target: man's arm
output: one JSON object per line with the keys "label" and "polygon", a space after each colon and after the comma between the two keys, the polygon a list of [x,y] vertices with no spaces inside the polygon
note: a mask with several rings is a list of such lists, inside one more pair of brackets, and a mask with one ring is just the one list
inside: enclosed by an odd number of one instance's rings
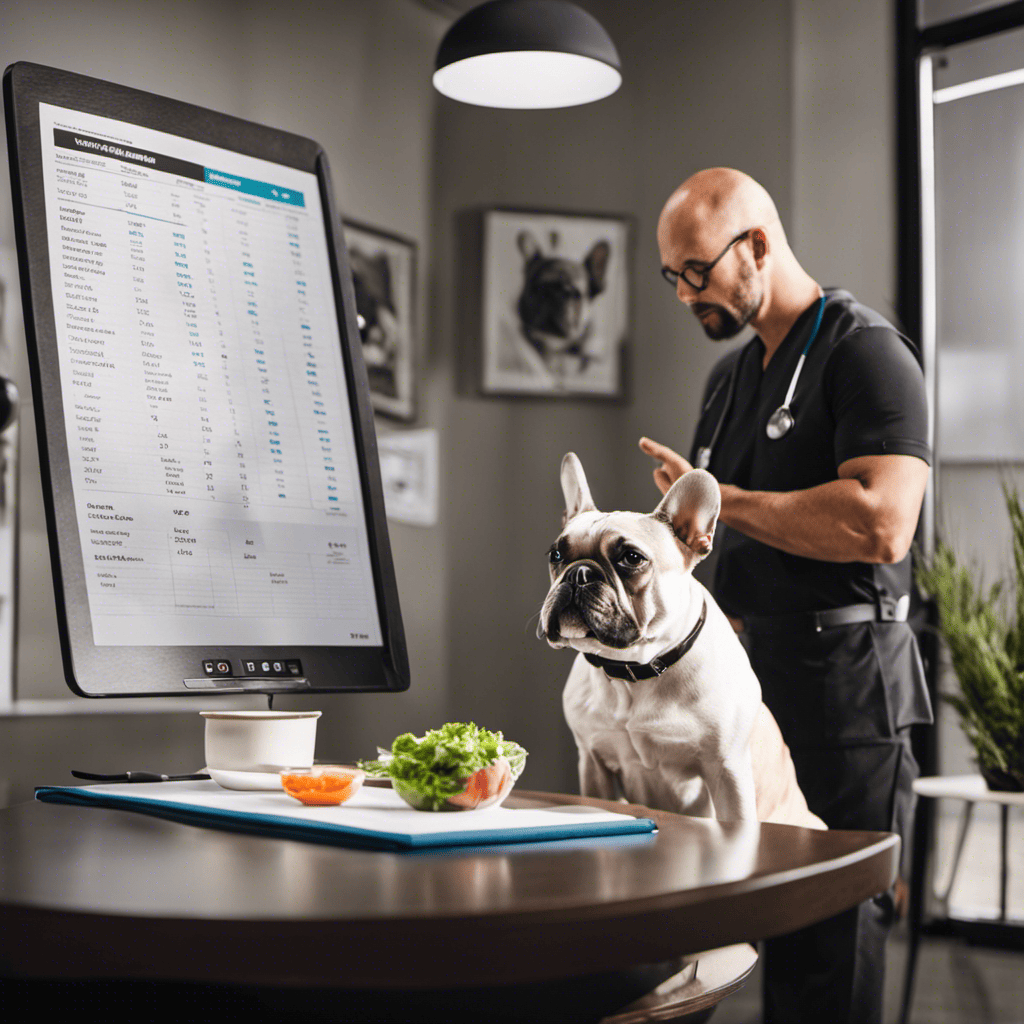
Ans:
{"label": "man's arm", "polygon": [[[788,492],[748,491],[732,485],[721,485],[722,499],[720,521],[757,540],[794,555],[834,562],[892,563],[900,561],[911,547],[930,470],[927,463],[913,455],[871,455],[848,459],[837,468],[839,479],[804,490]],[[654,470],[654,481],[663,494],[676,478],[693,467],[673,450],[643,437],[640,448],[663,464]]]}
{"label": "man's arm", "polygon": [[857,457],[841,464],[837,471],[840,479],[805,490],[779,493],[747,491],[731,485],[722,485],[721,521],[754,539],[795,555],[836,562],[894,563],[903,559],[913,541],[930,468],[922,459],[907,455],[873,455]]}

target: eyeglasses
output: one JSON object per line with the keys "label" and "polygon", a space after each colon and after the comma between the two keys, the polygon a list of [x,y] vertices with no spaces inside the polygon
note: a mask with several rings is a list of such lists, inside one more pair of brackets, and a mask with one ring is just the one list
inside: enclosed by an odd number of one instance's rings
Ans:
{"label": "eyeglasses", "polygon": [[677,289],[680,276],[696,291],[701,291],[706,288],[710,274],[713,268],[732,246],[749,235],[752,229],[748,229],[731,240],[716,258],[711,262],[700,267],[690,262],[685,263],[681,271],[676,271],[668,267],[661,267],[661,273],[665,280]]}

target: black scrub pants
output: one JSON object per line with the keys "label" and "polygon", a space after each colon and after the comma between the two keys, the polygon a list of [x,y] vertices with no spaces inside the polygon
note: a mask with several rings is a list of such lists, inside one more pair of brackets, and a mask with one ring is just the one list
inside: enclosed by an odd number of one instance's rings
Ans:
{"label": "black scrub pants", "polygon": [[[764,1024],[881,1024],[884,996],[886,938],[894,917],[892,893],[888,891],[841,914],[801,930],[766,941],[763,948]],[[832,828],[897,832],[905,845],[910,837],[913,808],[912,782],[919,770],[910,748],[908,729],[899,739],[834,749],[791,748],[797,774],[810,808]]]}
{"label": "black scrub pants", "polygon": [[[911,782],[920,774],[910,746],[909,727],[899,719],[911,717],[916,703],[910,690],[923,685],[907,655],[906,625],[875,623],[844,627],[805,637],[774,634],[744,638],[767,705],[778,721],[793,758],[798,779],[809,806],[831,828],[896,832],[903,841],[903,857],[911,834],[914,799]],[[765,941],[762,948],[764,1024],[881,1024],[884,995],[885,942],[894,917],[891,891],[838,915],[794,933]]]}

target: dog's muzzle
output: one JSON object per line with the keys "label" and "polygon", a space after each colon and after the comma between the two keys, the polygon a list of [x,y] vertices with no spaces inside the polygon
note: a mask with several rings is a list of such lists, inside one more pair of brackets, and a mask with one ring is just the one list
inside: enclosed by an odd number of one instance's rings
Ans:
{"label": "dog's muzzle", "polygon": [[579,559],[567,567],[549,593],[542,609],[538,629],[538,637],[553,642],[564,639],[561,630],[563,614],[574,615],[596,640],[608,646],[616,648],[629,646],[639,638],[639,630],[635,622],[619,606],[614,588],[610,584],[603,568],[592,559]]}

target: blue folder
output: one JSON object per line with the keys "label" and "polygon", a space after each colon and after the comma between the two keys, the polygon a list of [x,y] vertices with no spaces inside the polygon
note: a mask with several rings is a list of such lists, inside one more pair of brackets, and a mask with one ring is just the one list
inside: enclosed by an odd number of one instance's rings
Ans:
{"label": "blue folder", "polygon": [[[651,819],[620,815],[611,820],[588,820],[582,813],[577,821],[566,821],[568,809],[551,809],[552,816],[561,819],[551,824],[494,827],[491,812],[457,812],[460,818],[467,814],[480,815],[480,827],[424,832],[387,831],[362,827],[341,821],[318,821],[287,815],[212,807],[180,800],[163,800],[152,793],[156,788],[177,785],[173,783],[140,783],[132,787],[148,791],[144,797],[110,792],[108,787],[36,787],[35,796],[38,801],[125,810],[201,827],[330,845],[386,851],[411,851],[442,848],[519,844],[655,833],[657,826]],[[522,812],[508,811],[499,819],[507,823],[509,816]],[[438,824],[452,815],[437,814]],[[469,825],[465,819],[459,826]]]}

